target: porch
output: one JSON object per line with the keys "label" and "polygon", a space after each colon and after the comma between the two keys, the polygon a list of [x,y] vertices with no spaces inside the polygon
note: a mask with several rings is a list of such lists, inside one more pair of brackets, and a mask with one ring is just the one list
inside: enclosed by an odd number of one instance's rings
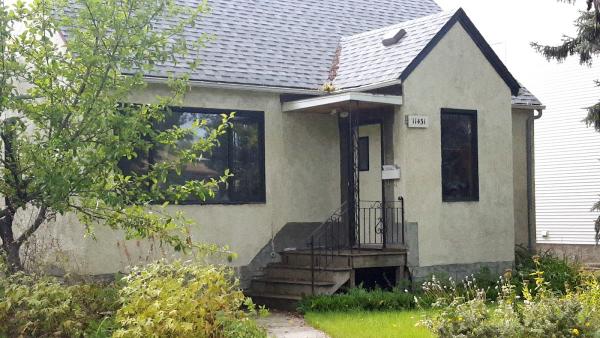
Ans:
{"label": "porch", "polygon": [[330,114],[338,117],[340,154],[340,207],[305,238],[299,239],[298,246],[279,252],[282,261],[270,264],[263,269],[263,273],[252,281],[250,294],[257,302],[280,308],[292,307],[305,295],[332,294],[343,288],[352,287],[369,280],[382,287],[392,287],[397,282],[405,278],[407,251],[405,245],[404,199],[395,193],[394,180],[399,178],[399,173],[384,173],[384,166],[396,168],[393,145],[395,107],[402,103],[402,96],[365,93],[346,93],[313,98],[303,98],[282,103],[285,114]]}

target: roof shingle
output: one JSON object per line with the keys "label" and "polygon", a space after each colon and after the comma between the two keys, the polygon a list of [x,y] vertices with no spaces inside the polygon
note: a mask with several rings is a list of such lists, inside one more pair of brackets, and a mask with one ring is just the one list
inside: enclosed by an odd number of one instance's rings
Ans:
{"label": "roof shingle", "polygon": [[[296,88],[317,89],[326,81],[341,37],[355,34],[440,12],[438,5],[432,0],[326,0],[244,0],[240,1],[222,0],[210,0],[211,13],[203,17],[196,27],[187,28],[185,34],[194,42],[201,33],[215,34],[216,40],[200,51],[201,66],[190,75],[195,80]],[[160,65],[150,76],[164,76],[188,72],[185,66],[194,56],[188,60],[180,60],[177,67],[171,64]],[[184,5],[197,6],[202,0],[180,0]]]}

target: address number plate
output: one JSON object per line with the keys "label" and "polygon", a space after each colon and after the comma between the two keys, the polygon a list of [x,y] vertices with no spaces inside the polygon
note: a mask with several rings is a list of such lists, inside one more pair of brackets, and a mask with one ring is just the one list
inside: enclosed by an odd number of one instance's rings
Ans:
{"label": "address number plate", "polygon": [[407,123],[409,128],[428,128],[429,126],[429,118],[428,116],[416,115],[408,115],[407,118]]}

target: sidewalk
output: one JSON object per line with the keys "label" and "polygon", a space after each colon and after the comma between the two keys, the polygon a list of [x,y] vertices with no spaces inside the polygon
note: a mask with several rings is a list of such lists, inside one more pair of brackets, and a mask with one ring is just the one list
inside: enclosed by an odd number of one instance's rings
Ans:
{"label": "sidewalk", "polygon": [[302,317],[296,314],[281,312],[271,312],[268,317],[259,319],[258,321],[260,325],[267,329],[269,338],[329,338],[326,334],[311,327],[307,324]]}

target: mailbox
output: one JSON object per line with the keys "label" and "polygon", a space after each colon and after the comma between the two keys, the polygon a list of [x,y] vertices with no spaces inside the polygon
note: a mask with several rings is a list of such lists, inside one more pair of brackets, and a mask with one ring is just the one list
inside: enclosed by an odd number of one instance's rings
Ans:
{"label": "mailbox", "polygon": [[401,174],[400,167],[396,165],[383,165],[382,176],[382,180],[399,180],[401,176]]}

